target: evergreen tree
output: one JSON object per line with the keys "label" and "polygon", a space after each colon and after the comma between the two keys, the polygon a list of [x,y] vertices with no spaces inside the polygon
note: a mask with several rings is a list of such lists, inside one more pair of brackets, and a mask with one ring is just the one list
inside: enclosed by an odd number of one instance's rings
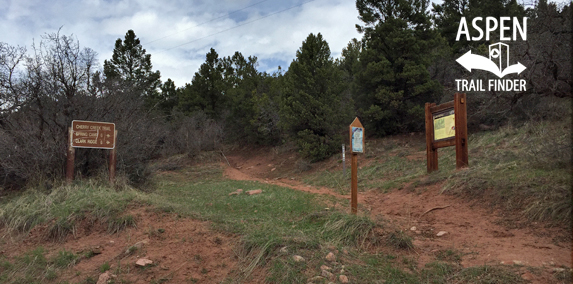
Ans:
{"label": "evergreen tree", "polygon": [[352,105],[350,101],[343,101],[342,96],[344,89],[342,82],[342,72],[335,64],[331,56],[328,44],[320,33],[316,35],[310,34],[296,53],[296,58],[291,64],[288,71],[285,75],[285,92],[281,101],[281,122],[285,130],[294,138],[301,153],[312,161],[317,161],[328,157],[337,150],[343,139],[340,134],[344,124],[350,121],[350,112]]}
{"label": "evergreen tree", "polygon": [[177,104],[177,89],[174,82],[170,79],[162,84],[160,88],[161,92],[159,94],[159,98],[157,104],[157,108],[165,114],[168,115],[173,111],[173,109]]}
{"label": "evergreen tree", "polygon": [[223,59],[224,77],[228,108],[228,115],[226,120],[227,134],[235,138],[250,142],[255,142],[256,134],[256,129],[250,124],[255,114],[253,97],[263,79],[262,74],[256,69],[257,65],[257,57],[252,57],[245,58],[240,52],[236,52],[232,57],[227,57]]}
{"label": "evergreen tree", "polygon": [[199,71],[194,74],[191,84],[187,84],[179,91],[179,109],[188,114],[197,111],[203,111],[211,118],[220,118],[225,107],[225,103],[223,74],[224,68],[220,58],[215,50],[212,47],[206,55],[206,62],[201,65]]}
{"label": "evergreen tree", "polygon": [[359,31],[364,33],[363,42],[363,48],[359,60],[362,70],[356,75],[357,87],[355,98],[367,128],[377,135],[383,135],[409,131],[421,130],[424,124],[424,103],[438,101],[441,95],[441,87],[438,82],[431,79],[428,70],[433,58],[432,53],[439,43],[440,37],[431,27],[430,17],[427,12],[428,0],[358,0],[356,5],[364,25],[356,27]]}
{"label": "evergreen tree", "polygon": [[110,80],[117,84],[123,89],[129,88],[134,91],[139,92],[149,100],[153,100],[152,97],[157,96],[157,90],[160,84],[160,71],[152,71],[151,55],[146,53],[139,40],[136,36],[133,30],[128,30],[123,41],[118,38],[115,43],[115,47],[111,60],[104,60],[104,73],[106,80]]}

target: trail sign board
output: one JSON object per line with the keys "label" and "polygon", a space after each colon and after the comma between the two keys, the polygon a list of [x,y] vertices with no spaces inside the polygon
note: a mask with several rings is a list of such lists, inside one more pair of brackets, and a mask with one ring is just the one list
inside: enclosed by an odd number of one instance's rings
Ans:
{"label": "trail sign board", "polygon": [[358,118],[354,118],[356,119],[351,123],[350,128],[350,137],[351,149],[351,153],[363,153],[364,151],[364,128]]}
{"label": "trail sign board", "polygon": [[456,168],[460,169],[468,166],[468,150],[467,119],[466,94],[460,93],[454,94],[454,100],[440,105],[433,103],[425,103],[425,116],[427,163],[427,169],[428,173],[438,170],[438,149],[443,147],[456,146]]}
{"label": "trail sign board", "polygon": [[432,114],[433,118],[434,130],[434,141],[444,140],[455,136],[455,117],[454,108],[450,108],[450,109],[437,113]]}
{"label": "trail sign board", "polygon": [[88,148],[111,149],[115,148],[115,123],[85,121],[75,120],[72,121],[71,146],[75,148]]}

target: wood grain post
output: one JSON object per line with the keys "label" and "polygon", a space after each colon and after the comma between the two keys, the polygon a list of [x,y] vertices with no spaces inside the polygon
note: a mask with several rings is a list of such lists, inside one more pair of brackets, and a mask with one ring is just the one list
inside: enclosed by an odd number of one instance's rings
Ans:
{"label": "wood grain post", "polygon": [[75,153],[75,149],[72,145],[73,133],[73,129],[69,126],[68,133],[68,148],[67,152],[66,173],[66,182],[67,184],[71,184],[74,178],[74,171]]}
{"label": "wood grain post", "polygon": [[456,157],[456,168],[459,169],[468,166],[468,144],[467,121],[467,107],[466,94],[455,93],[454,98],[455,123]]}
{"label": "wood grain post", "polygon": [[117,146],[117,130],[115,130],[114,133],[114,148],[110,150],[109,173],[109,182],[113,185],[115,182],[116,170],[117,150],[116,152]]}
{"label": "wood grain post", "polygon": [[351,213],[355,215],[357,214],[357,153],[352,153],[351,156]]}
{"label": "wood grain post", "polygon": [[434,103],[425,103],[425,119],[426,139],[427,161],[427,172],[430,173],[438,170],[438,153],[437,148],[435,148],[433,144],[434,142],[434,134],[433,117],[430,108],[437,105]]}

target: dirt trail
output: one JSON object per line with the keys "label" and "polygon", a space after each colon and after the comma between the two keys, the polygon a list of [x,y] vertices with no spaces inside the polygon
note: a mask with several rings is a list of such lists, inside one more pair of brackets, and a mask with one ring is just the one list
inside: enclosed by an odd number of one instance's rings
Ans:
{"label": "dirt trail", "polygon": [[300,182],[295,180],[281,179],[264,179],[251,176],[244,172],[238,169],[231,167],[226,167],[224,173],[227,178],[235,180],[242,180],[259,181],[259,182],[271,184],[303,191],[315,194],[319,194],[330,195],[339,198],[344,198],[348,199],[350,198],[349,194],[348,196],[339,194],[326,187],[318,187],[306,185]]}
{"label": "dirt trail", "polygon": [[[128,228],[116,234],[109,234],[105,225],[90,223],[87,219],[77,226],[78,230],[68,236],[64,242],[53,242],[45,240],[47,225],[36,226],[23,241],[9,240],[6,246],[0,245],[0,254],[11,258],[37,247],[42,247],[54,255],[59,251],[65,250],[85,256],[89,251],[96,252],[92,257],[82,259],[75,265],[63,272],[59,280],[74,283],[84,283],[89,276],[96,281],[100,275],[102,264],[109,263],[110,272],[118,277],[115,283],[162,283],[167,280],[171,283],[220,283],[233,273],[239,262],[233,249],[238,237],[212,231],[209,223],[188,218],[180,218],[175,214],[164,213],[150,208],[138,207],[127,210],[126,214],[133,215],[137,222],[137,228]],[[144,268],[135,267],[135,262],[140,258],[146,258],[154,262],[151,266]],[[132,246],[129,254],[125,251]]]}
{"label": "dirt trail", "polygon": [[[412,236],[415,249],[412,256],[417,258],[420,266],[435,260],[438,252],[451,249],[460,252],[462,256],[461,264],[465,267],[481,265],[495,265],[500,264],[529,266],[542,268],[546,272],[539,275],[524,275],[534,283],[545,283],[547,275],[560,267],[571,267],[571,244],[566,232],[557,228],[544,228],[543,224],[533,224],[526,227],[509,225],[497,212],[493,212],[481,204],[471,204],[466,200],[440,192],[441,185],[433,185],[407,190],[395,190],[385,194],[378,191],[359,192],[359,207],[372,217],[380,215]],[[294,172],[289,164],[294,164],[293,158],[271,152],[254,155],[232,154],[227,156],[230,164],[223,173],[229,178],[239,180],[253,180],[317,194],[324,194],[349,199],[351,195],[342,195],[328,188],[309,186],[297,180],[285,176],[285,172]],[[437,237],[439,231],[446,231],[445,235]],[[527,274],[525,266],[522,273]],[[280,163],[281,170],[276,170]]]}

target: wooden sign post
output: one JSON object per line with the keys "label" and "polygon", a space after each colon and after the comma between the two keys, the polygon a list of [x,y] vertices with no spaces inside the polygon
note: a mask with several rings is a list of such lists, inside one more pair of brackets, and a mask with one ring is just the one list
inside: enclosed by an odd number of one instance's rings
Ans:
{"label": "wooden sign post", "polygon": [[459,169],[468,166],[468,150],[467,143],[468,139],[467,132],[467,111],[466,94],[455,93],[454,100],[440,105],[425,103],[425,120],[427,153],[427,172],[429,173],[438,170],[438,148],[456,146],[456,168]]}
{"label": "wooden sign post", "polygon": [[358,153],[364,153],[364,128],[357,117],[349,126],[350,138],[351,162],[351,213],[355,215],[357,214],[357,157]]}
{"label": "wooden sign post", "polygon": [[69,144],[67,154],[66,176],[66,180],[68,184],[72,182],[74,178],[74,170],[75,148],[86,148],[107,149],[111,150],[109,170],[109,178],[111,183],[113,183],[115,178],[116,158],[116,151],[115,147],[117,134],[114,123],[101,122],[85,121],[74,120],[72,123],[72,127],[70,127],[68,136]]}

